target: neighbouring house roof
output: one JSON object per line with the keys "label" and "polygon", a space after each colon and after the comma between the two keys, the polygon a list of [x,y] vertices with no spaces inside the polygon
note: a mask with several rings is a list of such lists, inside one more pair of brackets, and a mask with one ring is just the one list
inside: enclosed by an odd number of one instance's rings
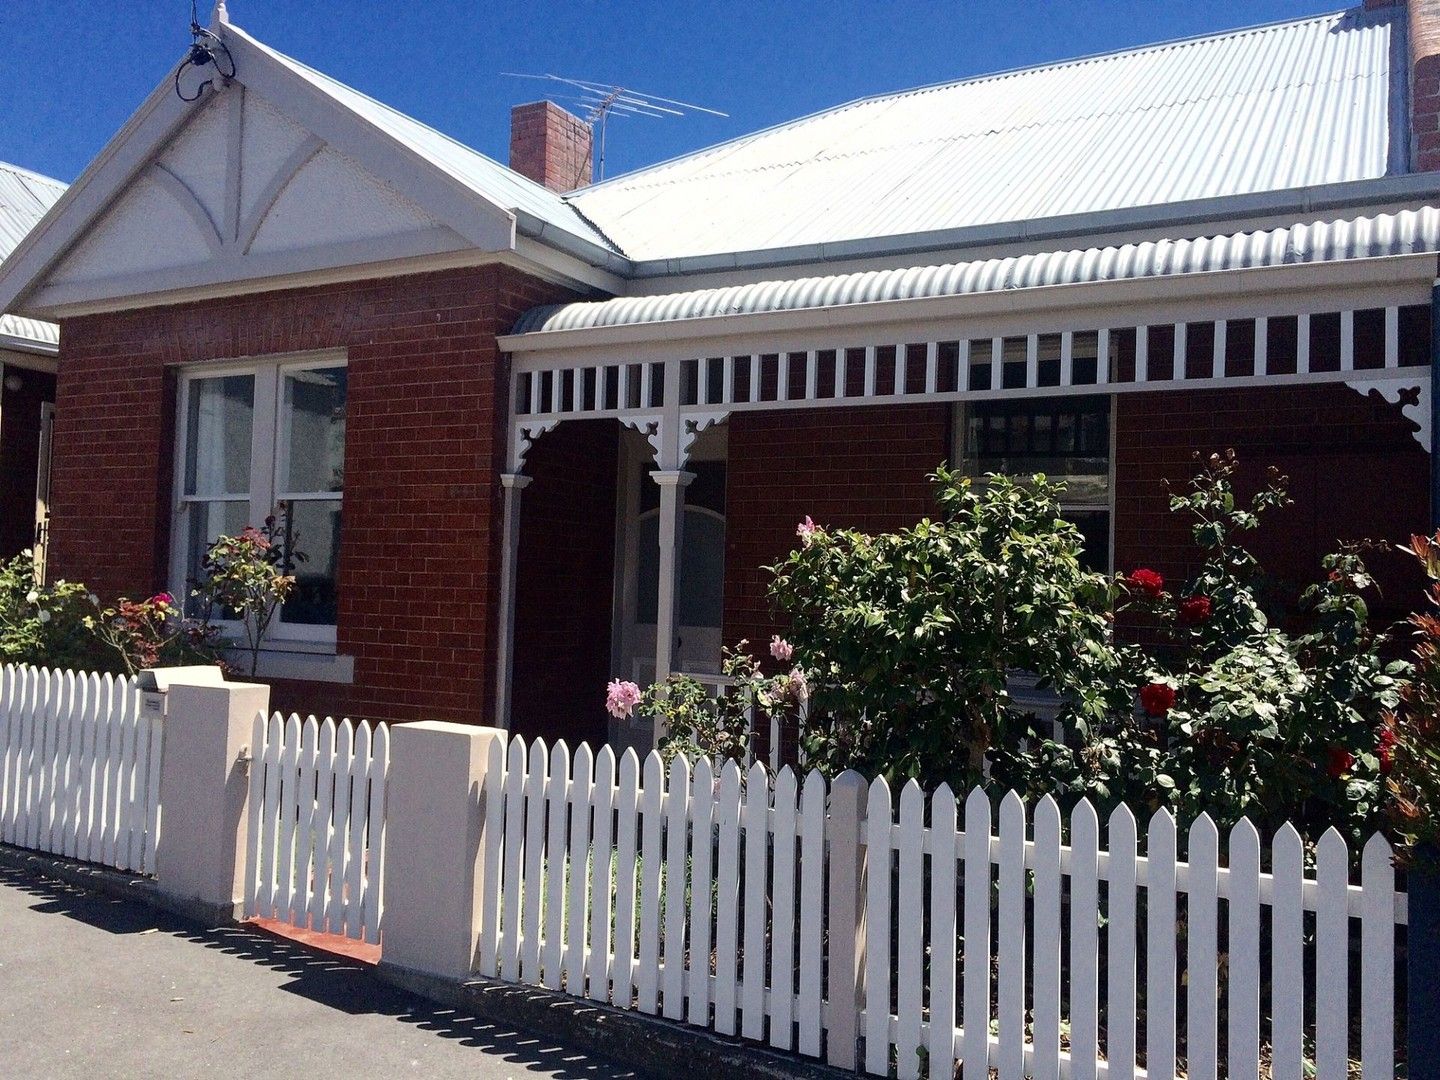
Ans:
{"label": "neighbouring house roof", "polygon": [[1359,9],[1201,37],[863,99],[573,192],[567,197],[635,262],[828,244],[1375,179],[1406,171],[1404,6],[1368,12]]}
{"label": "neighbouring house roof", "polygon": [[1296,224],[1291,227],[1189,239],[1180,238],[1084,249],[1060,250],[947,264],[770,281],[657,295],[572,303],[533,309],[522,316],[513,333],[531,334],[820,308],[1085,283],[1440,252],[1440,208],[1428,206],[1416,210]]}
{"label": "neighbouring house roof", "polygon": [[352,112],[491,201],[511,211],[532,218],[536,222],[613,252],[613,244],[557,193],[424,124],[300,62],[277,51],[232,24],[227,24],[225,34],[238,36],[301,77]]}
{"label": "neighbouring house roof", "polygon": [[[66,189],[65,183],[4,162],[0,162],[0,262],[7,258],[22,239]],[[46,351],[52,351],[58,344],[58,327],[52,323],[6,314],[0,316],[0,346],[16,347],[37,346]]]}

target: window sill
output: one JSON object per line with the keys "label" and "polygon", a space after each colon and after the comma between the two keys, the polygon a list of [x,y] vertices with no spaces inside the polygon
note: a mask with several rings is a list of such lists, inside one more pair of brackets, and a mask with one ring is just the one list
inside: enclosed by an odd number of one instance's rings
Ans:
{"label": "window sill", "polygon": [[[351,684],[354,680],[354,656],[336,654],[333,648],[319,643],[301,642],[269,642],[260,650],[256,675],[265,678],[341,684]],[[244,648],[227,648],[223,653],[225,661],[239,672],[248,672],[250,656]]]}

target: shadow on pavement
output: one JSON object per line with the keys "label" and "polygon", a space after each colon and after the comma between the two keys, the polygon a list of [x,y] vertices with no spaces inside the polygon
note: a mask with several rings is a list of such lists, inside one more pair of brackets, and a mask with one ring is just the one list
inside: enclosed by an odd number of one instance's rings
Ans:
{"label": "shadow on pavement", "polygon": [[204,931],[140,903],[100,896],[1,867],[0,884],[35,897],[34,911],[63,915],[117,935],[157,931],[292,976],[280,989],[345,1013],[383,1015],[498,1056],[520,1067],[545,1069],[561,1080],[615,1080],[642,1076],[634,1071],[589,1059],[584,1053],[557,1045],[553,1041],[510,1030],[457,1009],[433,1003],[379,981],[367,965],[315,952],[288,941],[244,927],[222,927]]}

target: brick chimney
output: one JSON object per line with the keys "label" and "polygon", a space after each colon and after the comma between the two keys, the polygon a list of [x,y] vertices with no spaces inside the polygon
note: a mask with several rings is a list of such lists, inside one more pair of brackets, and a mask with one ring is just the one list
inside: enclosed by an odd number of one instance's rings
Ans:
{"label": "brick chimney", "polygon": [[540,101],[512,107],[509,167],[552,190],[565,191],[588,185],[591,180],[592,133],[589,124],[549,101]]}
{"label": "brick chimney", "polygon": [[1412,170],[1418,172],[1440,170],[1440,0],[1406,0],[1411,70],[1410,89],[1411,142],[1410,153]]}

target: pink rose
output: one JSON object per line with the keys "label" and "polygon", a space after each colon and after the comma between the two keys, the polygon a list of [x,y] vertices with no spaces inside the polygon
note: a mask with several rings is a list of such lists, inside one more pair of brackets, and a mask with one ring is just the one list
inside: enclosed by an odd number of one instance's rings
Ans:
{"label": "pink rose", "polygon": [[796,534],[804,546],[809,546],[820,527],[814,523],[810,516],[807,515],[803,521],[797,525]]}
{"label": "pink rose", "polygon": [[172,595],[167,592],[161,592],[152,597],[149,602],[153,605],[174,605],[174,599]]}
{"label": "pink rose", "polygon": [[774,635],[770,643],[769,650],[772,657],[780,662],[788,662],[792,659],[794,650],[792,645],[778,635]]}
{"label": "pink rose", "polygon": [[632,681],[612,680],[607,686],[606,706],[607,712],[618,720],[630,717],[641,698],[641,691],[638,685]]}
{"label": "pink rose", "polygon": [[808,701],[810,692],[808,682],[803,672],[798,666],[791,670],[787,678],[787,687],[790,694],[797,702],[803,705]]}

